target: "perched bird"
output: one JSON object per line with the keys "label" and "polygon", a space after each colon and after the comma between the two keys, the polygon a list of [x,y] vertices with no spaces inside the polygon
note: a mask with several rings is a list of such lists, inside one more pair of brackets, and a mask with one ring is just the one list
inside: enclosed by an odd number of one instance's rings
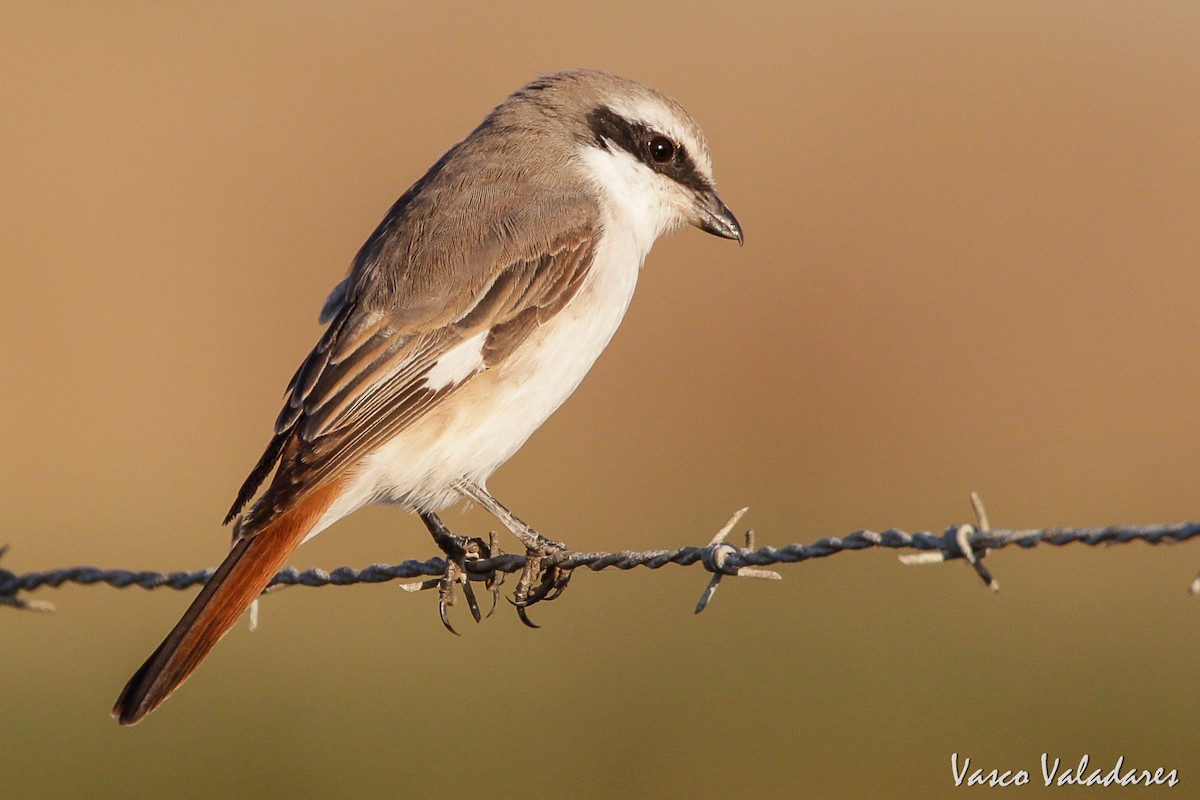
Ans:
{"label": "perched bird", "polygon": [[[299,544],[368,503],[393,503],[417,512],[447,556],[447,576],[442,582],[442,616],[474,540],[450,534],[435,512],[460,500],[476,501],[522,540],[529,560],[515,592],[519,608],[562,590],[568,576],[539,564],[564,546],[535,532],[490,496],[485,482],[575,389],[613,335],[631,300],[642,263],[658,236],[685,223],[742,243],[742,228],[715,192],[710,154],[702,131],[677,102],[636,82],[599,71],[575,70],[536,79],[510,96],[400,197],[359,251],[347,278],[334,288],[320,315],[328,328],[294,375],[270,442],[238,494],[225,522],[235,519],[233,548],[171,632],[127,684],[112,712],[122,724],[136,723],[171,695],[259,595]],[[273,470],[273,478],[255,502],[250,501]]]}

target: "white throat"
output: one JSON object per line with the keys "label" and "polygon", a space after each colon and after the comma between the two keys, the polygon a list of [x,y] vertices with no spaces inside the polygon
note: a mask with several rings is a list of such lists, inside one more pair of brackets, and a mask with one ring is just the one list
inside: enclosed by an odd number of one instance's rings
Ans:
{"label": "white throat", "polygon": [[590,145],[580,147],[580,154],[587,177],[599,189],[605,216],[606,234],[621,237],[631,237],[643,261],[658,237],[680,223],[678,210],[664,195],[661,185],[662,177],[656,174],[625,151],[613,146],[606,150]]}

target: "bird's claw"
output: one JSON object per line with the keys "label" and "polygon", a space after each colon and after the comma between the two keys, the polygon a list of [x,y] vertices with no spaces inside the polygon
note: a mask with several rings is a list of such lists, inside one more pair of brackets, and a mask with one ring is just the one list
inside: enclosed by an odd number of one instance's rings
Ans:
{"label": "bird's claw", "polygon": [[528,548],[526,554],[526,562],[511,601],[516,608],[520,620],[529,627],[534,628],[540,627],[528,618],[527,608],[541,601],[551,601],[558,598],[565,590],[571,578],[571,570],[563,568],[554,562],[547,566],[545,562],[549,557],[566,552],[566,547],[561,543],[547,538],[539,534],[534,545]]}
{"label": "bird's claw", "polygon": [[[456,603],[455,585],[461,583],[468,607],[475,622],[480,622],[482,618],[481,611],[467,573],[466,565],[468,562],[489,559],[492,555],[491,547],[480,538],[449,534],[437,538],[437,543],[444,553],[446,562],[446,570],[437,583],[439,598],[439,616],[445,628],[454,635],[459,635],[449,620],[448,609]],[[493,585],[493,580],[489,579],[487,586],[493,591],[493,611],[495,606],[495,595],[498,591]]]}

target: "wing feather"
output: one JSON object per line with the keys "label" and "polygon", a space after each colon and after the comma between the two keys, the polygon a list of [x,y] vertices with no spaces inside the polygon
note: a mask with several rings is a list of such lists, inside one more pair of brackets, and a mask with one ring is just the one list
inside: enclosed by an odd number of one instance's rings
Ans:
{"label": "wing feather", "polygon": [[[457,312],[424,296],[410,303],[392,301],[390,310],[379,308],[387,305],[357,289],[352,276],[341,291],[340,306],[324,335],[294,375],[271,443],[239,493],[229,517],[237,515],[276,464],[276,474],[268,489],[238,525],[241,536],[253,535],[316,489],[416,422],[474,376],[436,389],[429,386],[426,378],[439,359],[458,344],[486,330],[482,368],[492,368],[515,350],[537,326],[549,320],[575,295],[594,257],[594,225],[577,223],[534,251],[496,261],[498,248],[494,243],[483,250],[493,261],[481,269],[488,276],[476,282],[478,289]],[[517,232],[506,227],[495,235],[504,240]],[[414,317],[415,308],[429,309],[421,320]]]}

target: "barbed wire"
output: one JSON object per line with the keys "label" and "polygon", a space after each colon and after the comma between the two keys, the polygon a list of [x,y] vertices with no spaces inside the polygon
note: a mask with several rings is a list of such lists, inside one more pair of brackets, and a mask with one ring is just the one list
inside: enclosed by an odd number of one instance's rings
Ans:
{"label": "barbed wire", "polygon": [[[662,568],[670,563],[684,567],[701,564],[712,576],[695,609],[697,614],[705,609],[724,576],[781,579],[780,574],[764,567],[823,558],[841,553],[880,548],[917,551],[899,557],[903,564],[930,564],[963,558],[993,592],[1000,588],[983,561],[988,552],[1012,546],[1028,549],[1040,545],[1118,545],[1138,541],[1153,545],[1178,543],[1200,536],[1200,523],[1192,522],[1158,525],[1119,525],[1081,528],[1061,527],[1020,530],[991,529],[982,503],[974,493],[971,497],[976,516],[976,523],[951,525],[940,535],[891,529],[880,532],[859,530],[842,537],[825,537],[807,545],[795,543],[780,547],[754,547],[754,531],[746,530],[744,548],[731,544],[725,540],[748,509],[737,511],[705,547],[685,546],[670,550],[603,552],[561,551],[543,559],[542,566],[599,571],[606,569]],[[183,590],[206,583],[214,569],[168,572],[73,567],[19,574],[0,568],[0,604],[29,610],[52,611],[53,605],[21,596],[40,588],[59,587],[66,583]],[[273,578],[268,588],[287,586],[341,586],[417,578],[433,578],[410,586],[414,589],[434,588],[446,571],[445,559],[433,558],[425,561],[409,560],[393,565],[377,564],[359,569],[344,566],[333,570],[286,568]],[[522,555],[504,554],[465,563],[465,575],[471,581],[494,583],[500,576],[523,570],[527,559]],[[1193,594],[1200,593],[1200,574],[1188,588]],[[9,548],[0,546],[0,558]]]}

